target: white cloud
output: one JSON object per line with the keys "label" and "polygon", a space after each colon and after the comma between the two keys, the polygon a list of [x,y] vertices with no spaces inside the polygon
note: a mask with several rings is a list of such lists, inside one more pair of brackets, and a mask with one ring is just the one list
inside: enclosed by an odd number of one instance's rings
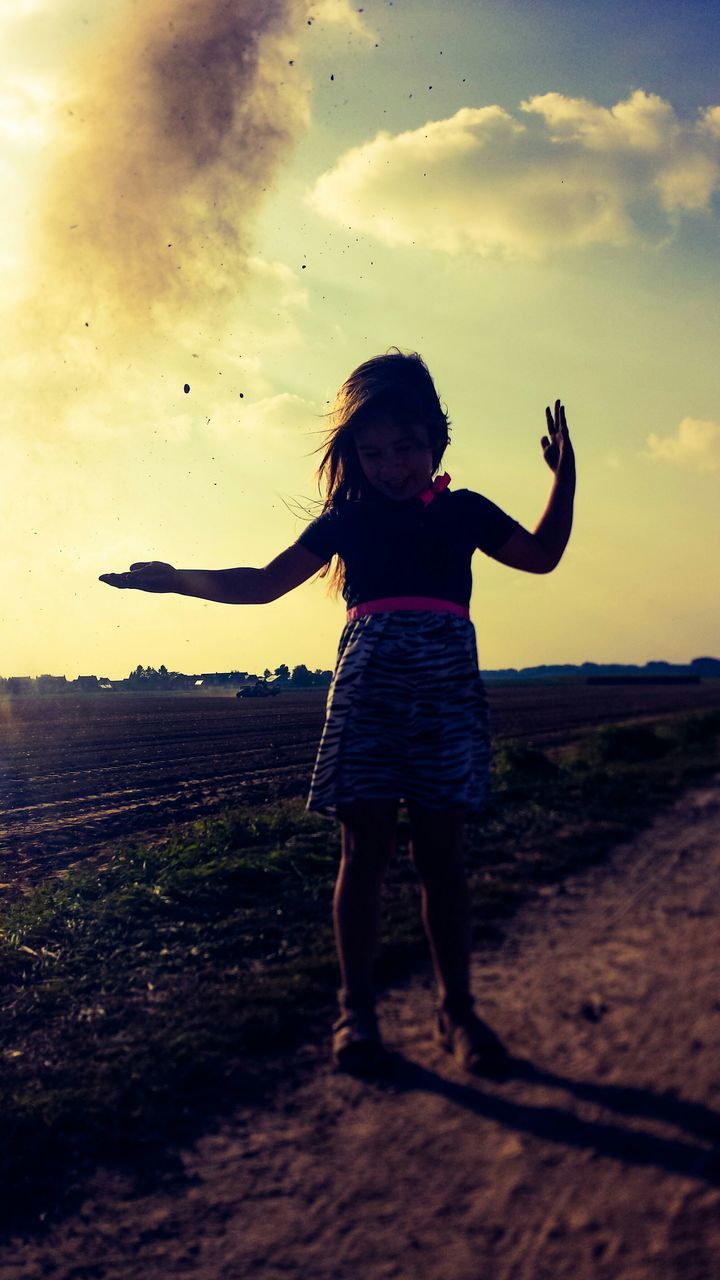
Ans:
{"label": "white cloud", "polygon": [[[318,407],[297,394],[279,393],[258,400],[248,406],[242,420],[240,433],[236,427],[236,435],[241,434],[244,441],[251,439],[256,442],[258,450],[265,454],[274,446],[287,451],[311,439],[308,433],[318,426]],[[311,447],[308,442],[307,451]]]}
{"label": "white cloud", "polygon": [[345,28],[371,42],[376,38],[374,34],[367,26],[360,14],[362,11],[357,9],[347,0],[317,0],[310,8],[312,18],[331,25]]}
{"label": "white cloud", "polygon": [[713,471],[720,470],[720,423],[710,420],[700,420],[687,417],[681,421],[674,436],[661,437],[653,433],[647,437],[649,451],[647,455],[681,465],[689,466],[701,471]]}
{"label": "white cloud", "polygon": [[10,22],[33,14],[45,6],[45,0],[0,0],[0,18],[5,22]]}
{"label": "white cloud", "polygon": [[671,106],[656,95],[637,90],[627,99],[610,108],[601,107],[586,99],[568,98],[554,92],[536,96],[521,103],[521,110],[541,115],[548,125],[550,142],[557,143],[579,141],[589,150],[600,151],[621,150],[658,152],[663,149],[669,138],[676,134],[679,127]]}
{"label": "white cloud", "polygon": [[0,93],[0,139],[4,145],[22,152],[45,141],[52,118],[53,96],[47,84],[39,79],[27,76],[8,76]]}
{"label": "white cloud", "polygon": [[701,127],[714,137],[720,138],[720,106],[708,107],[702,114],[701,121]]}
{"label": "white cloud", "polygon": [[708,107],[692,122],[679,120],[669,102],[639,90],[611,108],[551,92],[520,103],[521,116],[513,116],[498,105],[461,109],[453,116],[395,135],[383,130],[373,139],[342,154],[332,169],[320,176],[306,199],[317,212],[347,227],[373,234],[390,245],[421,245],[452,254],[465,251],[516,258],[541,258],[551,251],[601,244],[663,243],[674,230],[680,211],[710,212],[710,199],[720,184],[720,107]]}

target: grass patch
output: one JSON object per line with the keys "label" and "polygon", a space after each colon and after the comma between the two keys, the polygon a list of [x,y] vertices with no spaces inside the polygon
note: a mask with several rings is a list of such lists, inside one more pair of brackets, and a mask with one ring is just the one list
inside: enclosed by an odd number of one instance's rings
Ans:
{"label": "grass patch", "polygon": [[[61,1174],[156,1147],[191,1123],[243,1098],[262,1095],[265,1051],[291,1049],[314,1015],[332,1016],[338,978],[331,922],[331,902],[339,855],[339,826],[306,811],[304,795],[263,808],[235,810],[186,826],[161,847],[121,844],[111,864],[101,871],[74,870],[61,880],[42,885],[8,906],[0,922],[0,968],[3,980],[0,1116],[0,1175],[4,1214],[56,1197]],[[617,842],[634,834],[684,789],[720,765],[720,710],[676,716],[653,725],[607,725],[572,747],[546,753],[512,742],[495,749],[493,793],[485,813],[467,823],[466,858],[473,897],[476,942],[490,944],[502,938],[502,924],[535,889],[601,860]],[[398,856],[387,874],[384,903],[384,941],[376,972],[380,983],[400,978],[428,959],[415,872],[406,857]],[[407,844],[407,822],[400,821],[399,845]]]}

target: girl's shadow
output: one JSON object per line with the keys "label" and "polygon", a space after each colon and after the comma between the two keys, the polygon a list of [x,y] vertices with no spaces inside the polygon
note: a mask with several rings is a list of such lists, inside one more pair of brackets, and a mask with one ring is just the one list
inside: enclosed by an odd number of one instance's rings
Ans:
{"label": "girl's shadow", "polygon": [[[535,1106],[510,1100],[498,1092],[482,1092],[480,1075],[471,1076],[473,1083],[460,1083],[439,1074],[396,1052],[388,1052],[385,1067],[372,1078],[378,1088],[399,1092],[418,1090],[441,1095],[475,1115],[504,1124],[507,1128],[578,1148],[591,1148],[600,1155],[610,1156],[632,1165],[654,1165],[672,1173],[693,1177],[714,1186],[720,1185],[720,1114],[703,1104],[684,1100],[669,1091],[657,1095],[649,1089],[576,1080],[539,1068],[527,1059],[511,1058],[507,1080],[563,1089],[583,1101],[594,1103],[621,1115],[653,1120],[682,1129],[701,1140],[702,1144],[656,1135],[648,1131],[599,1120],[586,1120],[561,1106]],[[491,1081],[496,1088],[503,1083]]]}

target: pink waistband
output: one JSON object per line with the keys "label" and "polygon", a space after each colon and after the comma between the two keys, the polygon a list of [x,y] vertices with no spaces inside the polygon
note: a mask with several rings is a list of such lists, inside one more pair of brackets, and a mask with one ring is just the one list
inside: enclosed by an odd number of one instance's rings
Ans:
{"label": "pink waistband", "polygon": [[414,610],[421,610],[437,612],[447,612],[467,618],[471,617],[469,607],[450,601],[429,597],[390,597],[364,602],[352,607],[347,610],[347,622],[368,614],[389,611]]}

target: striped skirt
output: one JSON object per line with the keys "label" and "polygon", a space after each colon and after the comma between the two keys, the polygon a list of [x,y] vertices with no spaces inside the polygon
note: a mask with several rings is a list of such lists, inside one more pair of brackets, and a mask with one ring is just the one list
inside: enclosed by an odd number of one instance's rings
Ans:
{"label": "striped skirt", "polygon": [[405,802],[410,800],[435,811],[457,806],[481,810],[487,797],[491,759],[490,719],[486,693],[479,669],[475,630],[470,618],[451,613],[409,609],[404,611],[373,612],[346,622],[340,637],[337,659],[327,699],[325,721],[312,774],[306,809],[340,821],[342,807],[358,798],[393,798]]}

